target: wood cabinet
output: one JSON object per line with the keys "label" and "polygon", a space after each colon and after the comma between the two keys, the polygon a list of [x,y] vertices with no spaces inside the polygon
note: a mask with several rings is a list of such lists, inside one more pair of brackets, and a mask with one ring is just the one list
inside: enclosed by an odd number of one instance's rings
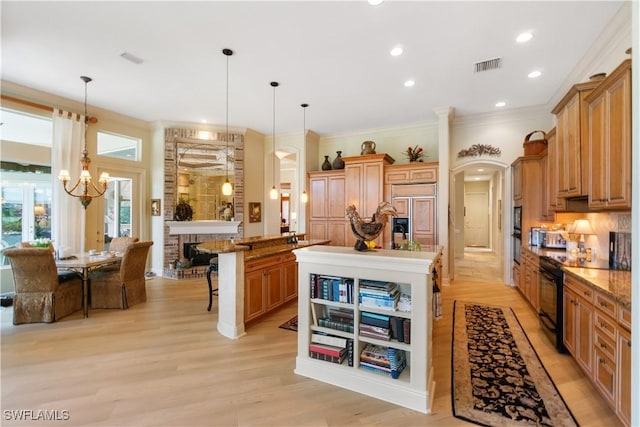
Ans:
{"label": "wood cabinet", "polygon": [[616,412],[625,425],[631,426],[631,362],[631,332],[620,327],[617,340],[617,361],[618,371],[617,375],[618,383],[617,385]]}
{"label": "wood cabinet", "polygon": [[297,287],[298,267],[294,253],[290,253],[283,255],[283,262],[282,266],[283,274],[283,282],[284,302],[287,302],[297,298]]}
{"label": "wood cabinet", "polygon": [[521,280],[520,265],[516,263],[513,263],[512,271],[513,277],[512,275],[513,283],[516,287],[520,288],[521,284]]}
{"label": "wood cabinet", "polygon": [[611,296],[594,288],[570,275],[565,275],[564,314],[564,344],[591,380],[597,390],[626,426],[630,426],[631,406],[631,354],[630,309],[618,302]]}
{"label": "wood cabinet", "polygon": [[599,83],[599,80],[575,84],[552,111],[556,116],[556,145],[557,149],[554,153],[554,158],[549,159],[556,164],[554,172],[558,196],[563,198],[585,196],[587,191],[587,182],[589,159],[587,147],[588,133],[588,113],[585,99]]}
{"label": "wood cabinet", "polygon": [[565,325],[564,336],[564,343],[566,347],[576,360],[585,373],[591,378],[593,373],[593,297],[594,293],[593,289],[581,283],[569,276],[565,275],[564,280],[564,305],[563,303]]}
{"label": "wood cabinet", "polygon": [[295,259],[292,253],[269,256],[245,262],[245,323],[253,320],[279,307],[285,303],[297,297],[297,275]]}
{"label": "wood cabinet", "polygon": [[418,162],[412,162],[407,164],[391,165],[385,166],[385,177],[384,181],[385,185],[406,184],[433,183],[437,182],[438,174],[438,162],[432,162],[426,163]]}
{"label": "wood cabinet", "polygon": [[519,157],[512,164],[512,185],[514,201],[514,206],[522,206],[522,213],[521,224],[523,235],[525,239],[530,227],[539,223],[543,190],[540,184],[541,176],[541,161],[543,154]]}
{"label": "wood cabinet", "polygon": [[520,291],[537,314],[539,310],[539,256],[529,250],[525,247],[522,248],[521,264]]}
{"label": "wood cabinet", "polygon": [[543,190],[544,194],[542,199],[543,203],[543,210],[545,209],[544,205],[546,202],[546,216],[545,220],[550,221],[554,221],[556,212],[567,211],[566,199],[558,197],[558,185],[557,181],[558,177],[556,170],[557,166],[556,162],[558,146],[557,148],[556,128],[555,127],[547,133],[547,149],[546,158],[544,161],[546,168],[546,173],[543,173]]}
{"label": "wood cabinet", "polygon": [[[394,159],[387,154],[371,154],[344,158],[345,166],[344,172],[345,186],[345,202],[346,206],[355,205],[358,212],[362,217],[370,217],[376,210],[380,202],[384,201],[384,167],[393,163]],[[346,246],[354,246],[356,239],[352,232],[348,232],[346,239]],[[383,237],[381,234],[376,241],[377,245],[383,246]]]}
{"label": "wood cabinet", "polygon": [[308,172],[310,194],[309,195],[309,224],[308,229],[309,239],[331,240],[332,245],[341,246],[345,245],[348,231],[348,222],[346,217],[345,190],[345,177],[343,170]]}
{"label": "wood cabinet", "polygon": [[589,157],[588,192],[589,207],[596,209],[608,208],[617,209],[630,209],[631,205],[631,60],[627,59],[586,98],[588,106],[588,149]]}

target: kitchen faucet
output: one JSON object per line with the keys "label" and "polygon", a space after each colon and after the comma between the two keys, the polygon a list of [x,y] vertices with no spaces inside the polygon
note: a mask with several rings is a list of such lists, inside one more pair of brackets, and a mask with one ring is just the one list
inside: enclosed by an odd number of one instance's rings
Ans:
{"label": "kitchen faucet", "polygon": [[395,241],[395,234],[398,230],[398,228],[401,233],[402,231],[402,237],[403,241],[406,240],[406,230],[403,225],[398,224],[393,227],[392,233],[392,237],[391,248],[394,249],[400,249],[400,247],[397,247]]}

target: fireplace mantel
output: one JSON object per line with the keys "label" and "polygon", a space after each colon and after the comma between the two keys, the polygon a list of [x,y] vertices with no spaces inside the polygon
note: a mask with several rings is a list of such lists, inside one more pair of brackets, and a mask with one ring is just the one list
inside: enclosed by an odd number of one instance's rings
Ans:
{"label": "fireplace mantel", "polygon": [[199,220],[197,221],[166,221],[166,223],[169,227],[169,234],[172,235],[197,234],[236,234],[241,223],[240,221],[203,220]]}

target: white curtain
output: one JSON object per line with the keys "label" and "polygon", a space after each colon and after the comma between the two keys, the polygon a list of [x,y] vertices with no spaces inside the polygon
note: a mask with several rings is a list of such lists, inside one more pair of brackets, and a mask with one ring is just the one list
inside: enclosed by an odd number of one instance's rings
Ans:
{"label": "white curtain", "polygon": [[68,170],[71,177],[68,187],[72,186],[78,178],[81,170],[80,158],[84,145],[83,141],[85,117],[54,109],[53,114],[52,168],[52,179],[53,183],[51,229],[55,248],[66,248],[72,253],[84,252],[85,220],[85,212],[78,198],[69,196],[57,178],[62,169]]}

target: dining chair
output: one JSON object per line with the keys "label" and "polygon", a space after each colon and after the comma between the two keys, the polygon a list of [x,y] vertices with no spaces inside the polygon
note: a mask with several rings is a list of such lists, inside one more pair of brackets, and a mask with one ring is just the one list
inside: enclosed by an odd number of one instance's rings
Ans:
{"label": "dining chair", "polygon": [[141,241],[128,244],[123,256],[118,270],[107,269],[98,269],[89,273],[91,308],[113,308],[126,309],[136,304],[146,301],[145,269],[149,248],[153,245],[153,241]]}
{"label": "dining chair", "polygon": [[5,249],[3,253],[10,261],[15,287],[13,321],[15,325],[26,323],[36,323],[40,322],[49,323],[54,322],[82,308],[82,281],[79,275],[71,275],[59,278],[53,255],[49,248],[42,248],[26,247]]}
{"label": "dining chair", "polygon": [[124,253],[127,247],[131,244],[139,241],[139,237],[114,237],[109,244],[109,251],[120,252]]}

